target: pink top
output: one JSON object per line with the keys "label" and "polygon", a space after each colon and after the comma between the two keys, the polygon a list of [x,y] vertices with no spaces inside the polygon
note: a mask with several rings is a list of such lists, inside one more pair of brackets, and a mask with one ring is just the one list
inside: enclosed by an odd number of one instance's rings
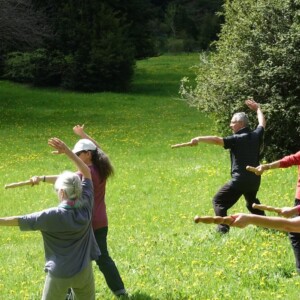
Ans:
{"label": "pink top", "polygon": [[[93,230],[109,226],[108,225],[108,220],[106,210],[105,198],[106,184],[106,180],[101,179],[97,170],[93,165],[89,166],[91,173],[92,178],[94,193],[94,202],[92,220],[92,224]],[[80,173],[77,174],[81,175]]]}
{"label": "pink top", "polygon": [[298,152],[292,155],[287,156],[283,157],[280,161],[280,168],[285,168],[295,165],[299,166],[298,167],[298,178],[297,182],[296,193],[295,198],[300,200],[300,151],[298,151]]}

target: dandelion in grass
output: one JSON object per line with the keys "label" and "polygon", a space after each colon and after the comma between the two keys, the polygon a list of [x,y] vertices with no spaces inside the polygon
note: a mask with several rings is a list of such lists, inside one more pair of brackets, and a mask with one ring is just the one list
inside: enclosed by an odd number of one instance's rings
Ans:
{"label": "dandelion in grass", "polygon": [[215,272],[215,276],[218,277],[223,277],[224,274],[224,270],[219,270]]}
{"label": "dandelion in grass", "polygon": [[260,286],[265,286],[266,282],[265,281],[266,278],[264,277],[265,276],[261,277],[260,281],[259,285],[260,283]]}

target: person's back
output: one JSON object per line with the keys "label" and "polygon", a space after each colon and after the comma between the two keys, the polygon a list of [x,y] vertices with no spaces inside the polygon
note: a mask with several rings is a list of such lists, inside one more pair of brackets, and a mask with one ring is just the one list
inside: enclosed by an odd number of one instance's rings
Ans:
{"label": "person's back", "polygon": [[235,188],[246,190],[257,190],[260,184],[260,177],[253,174],[247,171],[246,168],[248,165],[259,166],[259,160],[260,152],[262,144],[264,128],[260,126],[255,129],[257,130],[252,131],[247,127],[242,129],[238,132],[231,136],[224,139],[224,149],[230,149],[231,163],[231,171],[232,183]]}
{"label": "person's back", "polygon": [[82,184],[83,186],[82,198],[77,207],[71,205],[66,201],[62,201],[59,206],[25,216],[19,219],[20,230],[40,230],[43,237],[45,249],[45,260],[46,258],[45,270],[53,275],[60,278],[71,277],[86,267],[91,260],[96,260],[99,256],[99,251],[95,241],[91,226],[92,209],[93,201],[93,190],[91,180],[85,179]]}
{"label": "person's back", "polygon": [[0,218],[0,226],[18,226],[22,230],[36,230],[41,231],[43,237],[46,263],[45,264],[46,277],[43,291],[42,300],[53,300],[64,299],[68,288],[72,287],[77,300],[95,300],[95,289],[92,265],[91,260],[99,260],[100,252],[94,236],[91,223],[93,206],[93,187],[91,175],[88,166],[67,147],[64,142],[56,138],[52,138],[47,143],[55,149],[54,154],[59,154],[64,153],[67,157],[73,161],[82,175],[82,181],[76,173],[70,172],[65,172],[59,176],[55,175],[45,176],[35,176],[29,180],[33,186],[41,181],[51,183],[55,183],[55,189],[59,203],[58,207],[52,208],[26,215]]}

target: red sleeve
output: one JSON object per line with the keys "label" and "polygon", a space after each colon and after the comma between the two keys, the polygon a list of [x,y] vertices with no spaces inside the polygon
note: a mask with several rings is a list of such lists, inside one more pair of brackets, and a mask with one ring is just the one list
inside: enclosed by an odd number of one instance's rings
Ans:
{"label": "red sleeve", "polygon": [[280,161],[280,167],[282,168],[286,168],[295,165],[300,165],[300,151],[296,153],[295,154],[283,157]]}

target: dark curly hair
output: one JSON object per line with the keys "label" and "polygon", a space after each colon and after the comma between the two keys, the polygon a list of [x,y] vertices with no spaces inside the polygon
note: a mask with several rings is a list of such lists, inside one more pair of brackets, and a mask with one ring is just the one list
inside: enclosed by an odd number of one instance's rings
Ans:
{"label": "dark curly hair", "polygon": [[114,174],[114,169],[111,163],[109,158],[106,153],[99,148],[98,148],[95,150],[91,151],[92,155],[92,162],[98,171],[101,178],[106,180],[107,179]]}

